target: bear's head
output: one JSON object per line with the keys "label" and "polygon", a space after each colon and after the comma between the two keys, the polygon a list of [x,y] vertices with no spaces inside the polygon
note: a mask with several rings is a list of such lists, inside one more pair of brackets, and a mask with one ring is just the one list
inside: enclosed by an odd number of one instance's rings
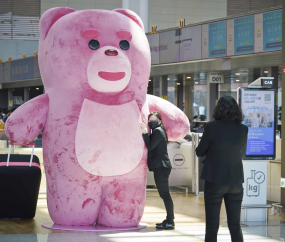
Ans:
{"label": "bear's head", "polygon": [[68,8],[54,8],[45,12],[41,18],[40,24],[39,62],[42,79],[47,93],[56,93],[52,95],[70,94],[77,95],[104,104],[122,104],[134,100],[141,106],[145,101],[148,82],[150,71],[150,51],[148,41],[145,35],[142,21],[135,13],[129,10],[120,9],[116,9],[112,11],[102,10],[86,10],[78,11]]}

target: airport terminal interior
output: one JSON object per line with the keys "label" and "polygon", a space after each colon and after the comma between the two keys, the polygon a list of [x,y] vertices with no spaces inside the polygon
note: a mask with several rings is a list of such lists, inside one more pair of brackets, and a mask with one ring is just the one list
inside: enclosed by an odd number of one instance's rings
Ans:
{"label": "airport terminal interior", "polygon": [[[244,177],[240,224],[245,242],[285,242],[285,129],[281,127],[285,119],[285,113],[281,111],[285,101],[282,89],[285,84],[285,54],[282,49],[285,27],[284,0],[39,0],[0,0],[0,242],[162,242],[205,241],[206,216],[205,211],[205,180],[201,178],[202,171],[209,163],[206,155],[198,158],[196,151],[207,127],[207,123],[214,120],[213,115],[221,97],[233,98],[243,115],[242,123],[249,130],[246,140],[245,159],[241,159]],[[160,125],[168,161],[172,168],[166,188],[170,193],[174,206],[174,221],[165,220],[167,203],[159,185],[157,171],[148,171],[151,159],[162,159],[147,142],[147,138]],[[232,241],[228,225],[228,218],[224,200],[220,212],[220,223],[217,241]],[[148,120],[149,113],[155,111],[161,113],[163,124],[157,114],[153,114],[154,120]],[[163,172],[168,165],[163,161]]]}

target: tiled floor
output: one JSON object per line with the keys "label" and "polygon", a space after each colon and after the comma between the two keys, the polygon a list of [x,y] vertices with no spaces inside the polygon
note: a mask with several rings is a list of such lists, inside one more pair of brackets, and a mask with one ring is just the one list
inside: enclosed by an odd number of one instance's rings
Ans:
{"label": "tiled floor", "polygon": [[[165,211],[161,200],[156,192],[147,192],[147,198],[145,212],[142,221],[148,223],[148,228],[140,230],[116,232],[78,232],[62,231],[46,229],[41,227],[42,222],[50,220],[47,209],[45,198],[39,199],[37,213],[35,219],[31,220],[0,220],[0,242],[79,242],[146,242],[160,242],[204,241],[204,228],[205,224],[204,217],[203,196],[186,195],[182,193],[172,193],[175,206],[176,225],[176,229],[172,231],[159,231],[155,229],[154,224],[163,220],[165,216]],[[269,226],[251,226],[243,227],[245,241],[269,242],[285,241],[285,217],[283,213],[281,216],[270,216]],[[226,214],[223,206],[221,213],[221,226],[219,232],[218,241],[230,241],[230,236],[226,224]]]}

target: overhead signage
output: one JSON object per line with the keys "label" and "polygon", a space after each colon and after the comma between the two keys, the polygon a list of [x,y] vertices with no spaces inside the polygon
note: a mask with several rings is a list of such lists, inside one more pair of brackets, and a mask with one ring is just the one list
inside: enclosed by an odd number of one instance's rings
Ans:
{"label": "overhead signage", "polygon": [[32,79],[34,74],[34,69],[33,71],[34,63],[34,58],[26,58],[28,59],[24,59],[11,62],[11,78],[10,76],[11,81],[19,80]]}
{"label": "overhead signage", "polygon": [[202,26],[202,59],[209,58],[209,48],[208,50],[209,46],[209,25],[207,24],[203,25]]}
{"label": "overhead signage", "polygon": [[262,79],[262,81],[261,85],[264,86],[268,87],[272,87],[274,83],[274,79]]}
{"label": "overhead signage", "polygon": [[152,66],[154,64],[159,64],[159,53],[160,49],[159,42],[159,34],[153,34],[151,35],[147,35],[148,41],[149,41],[151,56],[151,62]]}
{"label": "overhead signage", "polygon": [[176,29],[178,30],[167,31],[169,32],[163,32],[159,34],[159,48],[160,46],[159,53],[159,57],[160,63],[166,63],[179,62],[179,48],[180,38],[179,38],[181,31],[181,29]]}
{"label": "overhead signage", "polygon": [[209,81],[210,83],[214,83],[218,84],[220,83],[224,83],[224,79],[222,73],[214,72],[213,72],[209,74]]}
{"label": "overhead signage", "polygon": [[151,31],[152,35],[154,33],[156,33],[157,27],[156,25],[152,25],[151,27]]}
{"label": "overhead signage", "polygon": [[208,39],[209,37],[208,45],[208,49],[209,49],[208,53],[208,57],[217,57],[226,56],[226,21],[220,21],[222,22],[217,22],[209,24],[209,30]]}
{"label": "overhead signage", "polygon": [[242,54],[253,53],[254,51],[254,17],[252,16],[249,16],[240,18],[234,19],[232,19],[227,21],[227,54],[228,56],[233,55],[238,55]]}
{"label": "overhead signage", "polygon": [[246,155],[246,159],[264,159],[271,160],[275,159],[275,147],[276,143],[275,136],[275,102],[276,102],[274,89],[259,89],[241,88],[239,96],[240,100],[239,101],[244,115],[244,119],[243,124],[247,126],[249,130],[248,135]]}
{"label": "overhead signage", "polygon": [[280,50],[282,49],[282,10],[277,10],[279,11],[275,11],[263,14],[263,51]]}
{"label": "overhead signage", "polygon": [[201,59],[201,26],[195,26],[193,27],[185,28],[181,29],[180,41],[179,45],[180,53],[179,61],[185,61]]}
{"label": "overhead signage", "polygon": [[185,18],[183,19],[179,19],[179,28],[184,28],[185,26]]}
{"label": "overhead signage", "polygon": [[255,27],[255,52],[271,51],[276,50],[281,50],[282,48],[282,10],[278,10],[276,11],[272,11],[272,12],[256,14],[254,17]]}

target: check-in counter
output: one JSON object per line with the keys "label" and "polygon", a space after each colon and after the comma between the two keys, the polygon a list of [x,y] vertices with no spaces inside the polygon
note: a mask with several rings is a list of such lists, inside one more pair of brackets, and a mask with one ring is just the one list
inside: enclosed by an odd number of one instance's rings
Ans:
{"label": "check-in counter", "polygon": [[[169,185],[172,186],[179,186],[188,187],[189,190],[192,190],[193,172],[193,165],[192,158],[193,160],[192,149],[192,142],[189,142],[185,143],[180,144],[182,145],[177,145],[177,147],[174,147],[168,146],[168,153],[170,161],[171,161],[172,169],[169,179]],[[155,184],[153,176],[153,172],[148,172],[147,183],[148,186],[155,185]]]}
{"label": "check-in counter", "polygon": [[281,200],[281,190],[280,186],[281,176],[281,139],[276,139],[276,159],[274,160],[267,161],[267,200],[275,202],[280,202]]}

